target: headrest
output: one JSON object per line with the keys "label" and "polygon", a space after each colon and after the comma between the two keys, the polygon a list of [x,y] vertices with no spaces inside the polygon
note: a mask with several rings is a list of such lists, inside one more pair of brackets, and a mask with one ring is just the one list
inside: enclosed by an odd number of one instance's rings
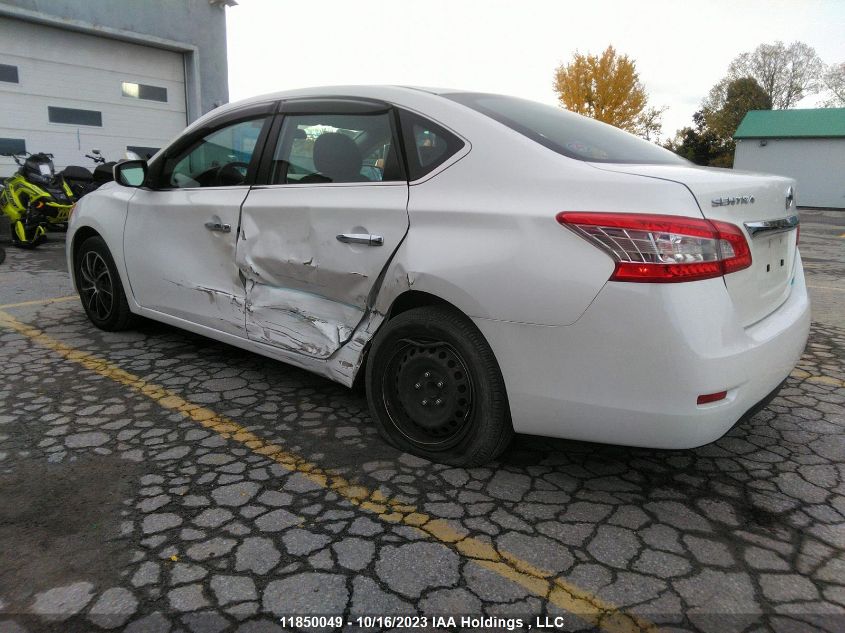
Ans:
{"label": "headrest", "polygon": [[361,180],[360,172],[362,163],[362,157],[360,151],[354,141],[349,137],[340,133],[324,133],[315,140],[313,151],[313,161],[317,171],[335,181],[345,182]]}

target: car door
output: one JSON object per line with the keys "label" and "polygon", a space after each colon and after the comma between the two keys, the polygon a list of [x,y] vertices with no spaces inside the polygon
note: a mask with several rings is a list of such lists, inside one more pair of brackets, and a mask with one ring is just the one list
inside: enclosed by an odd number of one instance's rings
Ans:
{"label": "car door", "polygon": [[262,163],[261,177],[266,184],[254,186],[243,206],[237,254],[238,265],[245,280],[247,333],[250,339],[314,358],[327,358],[345,343],[368,309],[371,294],[377,287],[380,275],[408,231],[408,186],[404,171],[394,110],[386,103],[344,99],[291,101],[283,103]]}
{"label": "car door", "polygon": [[124,250],[130,286],[135,298],[143,307],[231,334],[246,337],[244,322],[244,286],[235,262],[239,215],[260,159],[260,149],[269,131],[275,104],[266,104],[226,115],[177,141],[150,170],[150,188],[139,188],[130,201],[124,235]]}

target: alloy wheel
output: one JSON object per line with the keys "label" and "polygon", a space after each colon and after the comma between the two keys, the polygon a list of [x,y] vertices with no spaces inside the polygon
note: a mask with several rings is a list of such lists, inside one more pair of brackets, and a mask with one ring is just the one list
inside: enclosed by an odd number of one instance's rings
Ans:
{"label": "alloy wheel", "polygon": [[114,285],[109,269],[103,257],[95,251],[87,251],[83,256],[79,267],[80,277],[80,294],[88,312],[99,320],[104,321],[110,317],[114,306]]}

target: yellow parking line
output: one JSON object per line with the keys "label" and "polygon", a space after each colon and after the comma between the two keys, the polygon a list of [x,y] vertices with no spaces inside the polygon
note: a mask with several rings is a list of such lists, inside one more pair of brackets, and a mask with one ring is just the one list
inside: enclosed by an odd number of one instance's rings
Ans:
{"label": "yellow parking line", "polygon": [[80,298],[76,295],[54,298],[31,300],[22,302],[0,305],[0,310],[16,308],[37,305],[49,305],[49,304],[65,302],[79,299]]}
{"label": "yellow parking line", "polygon": [[790,376],[803,381],[818,384],[822,384],[837,387],[845,387],[845,381],[831,376],[821,375],[815,375],[801,369],[796,368],[791,372]]}
{"label": "yellow parking line", "polygon": [[446,520],[434,518],[412,506],[387,497],[382,493],[357,484],[330,470],[325,469],[278,445],[268,442],[235,422],[205,407],[192,403],[176,393],[124,370],[113,363],[65,344],[0,310],[0,324],[17,332],[66,359],[100,375],[115,381],[151,399],[164,408],[175,411],[226,438],[242,444],[257,454],[268,457],[290,472],[298,473],[327,490],[333,491],[363,510],[377,515],[380,520],[392,524],[402,524],[416,528],[429,537],[448,546],[479,565],[517,584],[557,606],[610,633],[657,632],[655,625],[602,600],[592,593],[564,580],[553,578],[554,574],[454,528]]}

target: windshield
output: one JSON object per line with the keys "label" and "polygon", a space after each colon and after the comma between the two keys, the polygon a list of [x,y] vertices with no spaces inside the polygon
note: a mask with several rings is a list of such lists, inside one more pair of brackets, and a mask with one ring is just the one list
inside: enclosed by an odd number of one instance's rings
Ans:
{"label": "windshield", "polygon": [[519,98],[499,95],[478,93],[445,93],[444,97],[471,108],[505,125],[553,151],[568,157],[591,162],[666,164],[687,164],[686,160],[667,150],[610,125],[558,108]]}

